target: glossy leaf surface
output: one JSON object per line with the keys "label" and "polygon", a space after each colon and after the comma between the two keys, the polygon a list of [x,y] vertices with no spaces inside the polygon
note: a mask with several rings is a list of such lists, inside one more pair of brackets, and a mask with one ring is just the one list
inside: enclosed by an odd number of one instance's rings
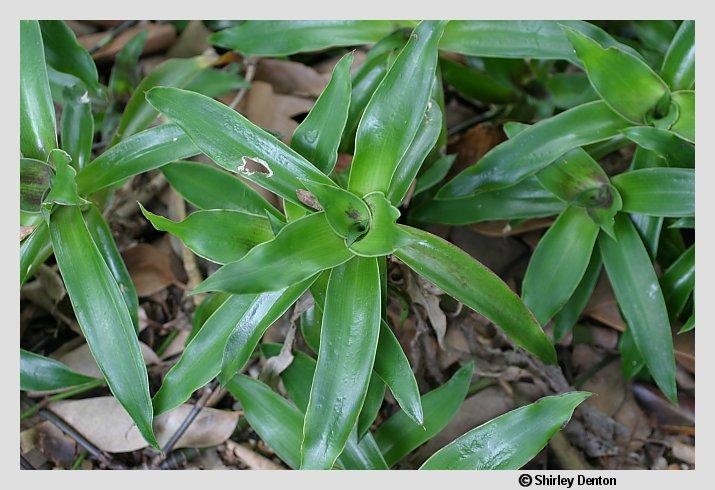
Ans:
{"label": "glossy leaf surface", "polygon": [[409,237],[409,241],[395,252],[396,257],[447,293],[498,325],[516,344],[531,352],[547,363],[555,363],[556,357],[553,347],[531,312],[526,307],[519,298],[498,276],[467,254],[452,244],[427,232],[413,228],[400,226],[404,233]]}
{"label": "glossy leaf surface", "polygon": [[569,207],[559,217],[540,240],[529,262],[522,286],[522,297],[525,304],[533,313],[541,325],[545,325],[567,302],[578,286],[588,265],[599,230],[598,226],[591,220],[585,210],[575,207]]}
{"label": "glossy leaf surface", "polygon": [[655,216],[678,217],[695,215],[695,174],[693,169],[665,168],[646,168],[619,174],[612,179],[613,184],[619,191],[623,200],[623,211]]}
{"label": "glossy leaf surface", "polygon": [[46,62],[57,71],[75,76],[93,91],[97,91],[99,87],[97,69],[91,55],[79,44],[73,31],[66,23],[60,20],[39,20],[44,45]]}
{"label": "glossy leaf surface", "polygon": [[565,153],[577,147],[611,138],[628,126],[628,122],[616,114],[604,102],[598,101],[579,106],[547,119],[541,121],[525,129],[512,138],[489,151],[477,164],[466,169],[445,185],[437,195],[437,199],[451,199],[468,196],[480,192],[499,189],[515,184],[545,167]]}
{"label": "glossy leaf surface", "polygon": [[88,231],[78,206],[60,206],[51,216],[50,231],[54,253],[78,322],[92,353],[112,392],[136,423],[144,438],[153,445],[157,445],[152,429],[152,410],[146,369],[131,318],[120,289]]}
{"label": "glossy leaf surface", "polygon": [[95,381],[95,378],[83,375],[72,370],[64,364],[54,359],[39,355],[20,348],[20,389],[24,391],[45,391],[56,390],[79,385],[90,382]]}
{"label": "glossy leaf surface", "polygon": [[240,260],[225,265],[196,288],[193,292],[223,291],[235,294],[254,293],[279,290],[308,278],[321,271],[339,265],[352,257],[352,253],[346,248],[344,240],[335,234],[323,213],[314,213],[286,225],[273,240],[259,245],[254,248]]}
{"label": "glossy leaf surface", "polygon": [[692,89],[695,79],[695,22],[691,20],[684,20],[681,24],[672,40],[664,59],[660,72],[662,77],[672,90],[687,90]]}
{"label": "glossy leaf surface", "polygon": [[364,195],[374,191],[381,191],[387,193],[393,175],[401,159],[415,136],[422,121],[430,97],[437,60],[437,44],[443,32],[446,21],[424,21],[417,26],[408,42],[388,71],[368,103],[357,130],[355,152],[350,171],[349,189],[359,195]]}
{"label": "glossy leaf surface", "polygon": [[620,214],[616,216],[615,239],[602,234],[599,238],[599,245],[605,267],[618,303],[639,350],[642,354],[656,383],[665,395],[675,403],[676,398],[675,365],[672,340],[668,315],[659,283],[647,252],[634,226],[626,215]]}
{"label": "glossy leaf surface", "polygon": [[569,421],[576,407],[591,394],[586,392],[572,392],[561,395],[545,397],[536,402],[509,412],[494,419],[468,432],[432,455],[422,466],[421,470],[473,470],[518,469],[527,463],[546,446],[550,438]]}
{"label": "glossy leaf surface", "polygon": [[156,87],[147,93],[147,98],[152,105],[172,119],[187,133],[199,149],[211,158],[214,162],[230,171],[236,172],[296,204],[300,204],[295,194],[295,190],[301,187],[301,179],[331,185],[332,181],[309,162],[267,132],[259,128],[232,109],[214,100],[199,94],[178,89],[165,87]]}
{"label": "glossy leaf surface", "polygon": [[412,451],[441,431],[449,422],[456,413],[464,400],[472,378],[474,363],[470,362],[458,370],[446,383],[422,396],[421,401],[424,412],[424,426],[418,425],[402,411],[398,412],[382,423],[375,433],[375,439],[385,458],[386,463],[391,467]]}
{"label": "glossy leaf surface", "polygon": [[177,237],[190,249],[198,255],[214,262],[222,264],[237,261],[256,245],[274,239],[269,222],[266,217],[238,211],[217,209],[196,211],[180,222],[176,222],[150,212],[141,205],[141,211],[157,230],[168,232]]}
{"label": "glossy leaf surface", "polygon": [[54,106],[51,97],[40,27],[37,21],[31,20],[20,20],[20,151],[24,157],[47,161],[50,151],[57,147]]}
{"label": "glossy leaf surface", "polygon": [[317,364],[304,423],[301,469],[330,469],[342,451],[355,424],[364,401],[377,347],[380,325],[380,289],[377,259],[356,257],[332,270],[328,284]]}

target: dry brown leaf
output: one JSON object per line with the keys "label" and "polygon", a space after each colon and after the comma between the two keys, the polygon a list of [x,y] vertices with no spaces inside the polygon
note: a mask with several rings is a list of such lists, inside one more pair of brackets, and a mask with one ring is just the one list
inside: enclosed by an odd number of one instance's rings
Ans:
{"label": "dry brown leaf", "polygon": [[211,32],[206,28],[201,20],[190,20],[181,33],[178,39],[168,51],[167,56],[171,58],[186,58],[202,54],[210,45],[207,38]]}
{"label": "dry brown leaf", "polygon": [[255,124],[269,130],[280,133],[282,141],[288,143],[299,123],[290,118],[296,115],[309,112],[314,102],[309,99],[288,95],[276,94],[272,86],[264,81],[254,81],[243,102],[245,116]]}
{"label": "dry brown leaf", "polygon": [[24,456],[34,450],[39,451],[47,459],[53,462],[55,465],[66,468],[71,466],[77,454],[77,447],[75,441],[51,423],[47,421],[43,421],[32,427],[20,433],[20,446],[21,452]]}
{"label": "dry brown leaf", "polygon": [[20,241],[21,241],[27,236],[33,232],[36,226],[37,225],[26,226],[22,226],[21,224],[20,229]]}
{"label": "dry brown leaf", "polygon": [[[111,453],[135,451],[147,446],[133,421],[114,397],[107,396],[77,400],[63,400],[50,404],[49,409],[60,416],[100,449]],[[177,443],[175,449],[186,447],[198,448],[216,446],[228,439],[235,428],[239,416],[237,412],[208,408],[204,408]],[[154,431],[160,446],[164,446],[179,427],[191,410],[193,405],[183,404],[175,409],[157,416],[154,422]]]}
{"label": "dry brown leaf", "polygon": [[675,357],[677,362],[693,375],[695,372],[695,348],[694,344],[695,340],[694,330],[692,331],[674,335],[674,343]]}
{"label": "dry brown leaf", "polygon": [[229,451],[250,469],[255,470],[285,470],[285,468],[275,463],[269,459],[257,453],[243,444],[239,444],[229,439],[225,443],[227,451]]}
{"label": "dry brown leaf", "polygon": [[[85,343],[78,347],[57,357],[57,359],[65,364],[73,370],[81,374],[98,378],[102,378],[103,376],[96,363],[90,351],[88,344]],[[144,360],[147,365],[155,365],[161,362],[155,352],[147,345],[140,341],[140,346]]]}
{"label": "dry brown leaf", "polygon": [[293,61],[264,58],[259,61],[257,65],[254,81],[266,82],[273,86],[274,91],[281,94],[301,95],[312,97],[316,97],[321,94],[330,79],[330,73],[321,74],[312,68],[301,63]]}
{"label": "dry brown leaf", "polygon": [[163,360],[175,356],[179,354],[184,351],[186,340],[190,334],[190,330],[183,330],[182,328],[179,332],[170,343],[161,355],[160,358]]}
{"label": "dry brown leaf", "polygon": [[441,310],[439,296],[435,295],[433,289],[424,286],[420,281],[420,277],[413,274],[406,268],[404,268],[405,274],[407,292],[414,303],[421,305],[426,311],[430,323],[436,335],[440,349],[445,350],[444,339],[446,333],[447,323],[445,313]]}
{"label": "dry brown leaf", "polygon": [[678,459],[686,463],[693,465],[695,464],[695,449],[693,446],[683,443],[679,441],[675,441],[671,449],[673,456]]}
{"label": "dry brown leaf", "polygon": [[599,279],[589,302],[584,310],[584,314],[621,332],[625,331],[626,324],[621,315],[609,281],[606,274],[602,273]]}
{"label": "dry brown leaf", "polygon": [[140,243],[124,250],[122,254],[128,270],[137,290],[138,296],[149,296],[163,290],[167,287],[178,282],[175,277],[172,271],[170,257],[153,246],[148,244]]}
{"label": "dry brown leaf", "polygon": [[[163,50],[172,45],[176,38],[176,30],[174,26],[170,24],[144,23],[132,27],[122,32],[109,43],[95,52],[92,56],[95,61],[106,61],[113,60],[117,53],[123,48],[125,44],[141,31],[147,31],[147,37],[142,54],[148,54],[157,52]],[[78,41],[85,49],[89,49],[97,45],[107,34],[107,32],[98,32],[78,37]]]}
{"label": "dry brown leaf", "polygon": [[459,173],[466,168],[474,164],[480,159],[492,148],[506,139],[502,129],[490,123],[483,123],[475,126],[464,132],[452,143],[448,146],[448,153],[456,153],[457,157],[447,176],[447,180]]}

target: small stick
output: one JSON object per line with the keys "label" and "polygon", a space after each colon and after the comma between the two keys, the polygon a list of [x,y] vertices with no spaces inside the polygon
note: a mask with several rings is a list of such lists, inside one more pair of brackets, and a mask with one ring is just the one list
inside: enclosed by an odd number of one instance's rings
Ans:
{"label": "small stick", "polygon": [[[255,75],[258,58],[250,57],[246,62],[246,66],[244,80],[250,84],[252,82]],[[230,108],[235,109],[247,92],[250,87],[251,86],[240,89],[234,98],[229,105]]]}
{"label": "small stick", "polygon": [[20,455],[20,461],[21,469],[26,470],[34,470],[36,469],[24,456]]}
{"label": "small stick", "polygon": [[109,468],[114,469],[125,469],[124,466],[114,462],[109,456],[97,447],[70,425],[55,413],[47,409],[41,409],[38,414],[46,420],[48,420],[73,439],[88,452],[97,459]]}
{"label": "small stick", "polygon": [[154,467],[160,466],[164,462],[171,452],[176,444],[196,418],[206,404],[219,381],[215,380],[205,387],[200,399],[195,403],[190,412],[169,440],[162,449],[162,452],[152,463]]}

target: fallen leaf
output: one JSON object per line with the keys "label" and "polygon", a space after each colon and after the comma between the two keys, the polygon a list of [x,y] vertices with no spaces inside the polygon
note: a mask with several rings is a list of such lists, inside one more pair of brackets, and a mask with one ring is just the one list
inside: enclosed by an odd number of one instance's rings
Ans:
{"label": "fallen leaf", "polygon": [[250,469],[255,470],[285,470],[285,468],[275,463],[271,460],[259,454],[246,446],[242,444],[239,444],[229,439],[225,444],[227,452],[229,451],[244,464]]}
{"label": "fallen leaf", "polygon": [[677,362],[693,375],[695,372],[695,348],[694,344],[695,340],[694,330],[692,331],[675,335],[673,340],[674,344],[675,356]]}
{"label": "fallen leaf", "polygon": [[[176,28],[171,24],[143,23],[124,30],[111,41],[91,55],[95,61],[106,61],[113,60],[119,51],[123,48],[125,44],[141,31],[147,31],[147,38],[142,53],[147,54],[154,53],[165,49],[173,44],[176,38]],[[98,32],[91,34],[85,35],[78,38],[79,43],[86,49],[90,49],[97,45],[107,34],[107,32]]]}
{"label": "fallen leaf", "polygon": [[[61,417],[100,449],[112,453],[134,451],[147,446],[133,421],[115,398],[108,396],[76,400],[63,400],[49,404],[49,409]],[[176,444],[175,449],[186,447],[198,448],[216,446],[224,442],[232,433],[240,416],[238,412],[207,408],[203,408],[196,418]],[[191,410],[193,405],[184,404],[155,418],[154,423],[154,431],[160,446],[164,446],[179,427]]]}
{"label": "fallen leaf", "polygon": [[[73,370],[81,374],[98,378],[104,378],[90,351],[88,344],[85,343],[80,346],[72,350],[61,355],[57,359],[65,364]],[[161,362],[155,352],[147,345],[140,341],[140,346],[144,360],[147,365],[155,365]]]}
{"label": "fallen leaf", "polygon": [[609,280],[606,274],[602,272],[592,295],[583,313],[595,320],[605,324],[623,333],[626,328],[626,324],[622,317]]}
{"label": "fallen leaf", "polygon": [[300,95],[312,97],[318,97],[322,92],[330,79],[330,73],[320,74],[314,69],[301,63],[293,61],[264,58],[259,61],[256,68],[255,80],[269,83],[277,93],[283,94]]}
{"label": "fallen leaf", "polygon": [[206,28],[201,20],[191,20],[182,31],[178,39],[168,51],[167,56],[171,58],[186,58],[202,54],[210,45],[207,38],[211,32]]}
{"label": "fallen leaf", "polygon": [[170,257],[153,246],[145,243],[141,243],[125,249],[122,254],[131,278],[134,283],[139,296],[149,296],[163,290],[170,285],[178,283],[171,269],[171,262]]}
{"label": "fallen leaf", "polygon": [[692,445],[685,444],[679,441],[675,441],[671,449],[673,456],[678,459],[689,464],[694,465],[695,463],[695,449]]}
{"label": "fallen leaf", "polygon": [[288,95],[276,94],[272,86],[268,82],[254,81],[243,102],[243,111],[249,120],[260,127],[279,133],[284,142],[289,142],[298,124],[292,117],[301,114],[309,112],[314,102],[309,99]]}
{"label": "fallen leaf", "polygon": [[75,441],[64,433],[58,428],[48,421],[44,421],[20,433],[20,444],[21,454],[24,455],[34,450],[41,452],[44,457],[52,462],[57,466],[67,468],[71,466],[77,454],[77,447]]}

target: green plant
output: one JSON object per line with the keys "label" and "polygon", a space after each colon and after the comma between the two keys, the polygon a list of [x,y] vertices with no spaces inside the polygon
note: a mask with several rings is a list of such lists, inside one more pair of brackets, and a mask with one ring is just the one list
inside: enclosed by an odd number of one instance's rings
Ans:
{"label": "green plant", "polygon": [[[510,122],[504,127],[510,139],[489,152],[481,160],[451,180],[411,215],[414,219],[462,225],[487,219],[517,220],[560,214],[537,247],[523,281],[523,299],[543,326],[552,320],[557,341],[572,327],[591,296],[603,263],[628,326],[621,343],[624,373],[631,378],[645,365],[665,395],[676,403],[675,366],[670,322],[683,313],[694,286],[694,245],[686,250],[680,237],[663,228],[664,219],[673,218],[671,227],[693,226],[694,196],[694,22],[684,21],[670,43],[664,47],[657,74],[636,51],[589,36],[567,26],[562,26],[577,55],[572,60],[582,65],[599,100],[578,105],[532,126]],[[621,145],[633,141],[637,146],[630,169],[610,178],[596,160]],[[675,240],[678,260],[661,256],[660,263],[668,269],[659,281],[653,266],[660,239]],[[692,315],[684,328],[695,325]]]}
{"label": "green plant", "polygon": [[[693,328],[694,246],[686,249],[677,230],[694,226],[694,23],[672,24],[632,25],[638,39],[615,37],[591,23],[574,21],[245,21],[213,34],[210,42],[248,56],[284,56],[336,47],[375,43],[352,76],[353,54],[345,54],[335,66],[329,83],[287,144],[212,97],[246,85],[236,70],[214,70],[215,57],[166,60],[140,81],[136,65],[145,37],[138,34],[119,54],[106,87],[99,83],[95,64],[65,24],[59,21],[21,22],[21,224],[32,230],[21,242],[21,286],[54,253],[76,317],[104,379],[86,377],[49,358],[21,349],[21,390],[67,390],[53,396],[59,399],[106,384],[154,447],[153,418],[180,405],[215,378],[241,403],[248,423],[288,466],[298,469],[388,469],[442,430],[457,412],[470,387],[474,365],[465,363],[444,385],[422,395],[406,355],[386,319],[390,256],[498,326],[515,345],[554,365],[557,352],[544,329],[551,320],[556,341],[573,326],[591,295],[603,263],[629,327],[620,342],[625,375],[633,376],[645,366],[668,399],[677,400],[670,323],[687,317],[683,330]],[[155,228],[172,234],[197,255],[221,266],[191,293],[209,293],[197,308],[185,349],[152,398],[138,339],[137,295],[101,210],[126,179],[157,168],[196,212],[177,222],[138,207]],[[589,393],[573,392],[541,399],[476,427],[429,457],[421,469],[516,469],[529,462],[567,421]],[[415,226],[429,222],[464,224],[497,219],[520,220],[559,215],[538,246],[528,268],[520,298],[498,276],[456,246]],[[440,188],[455,159],[446,153],[445,85],[465,99],[492,105],[483,117],[506,119],[507,140]],[[315,355],[260,341],[268,328],[305,296],[314,300],[299,318],[302,337]],[[630,171],[609,176],[597,160],[631,143],[638,145]],[[288,399],[275,390],[277,379],[256,380],[241,373],[257,354],[275,363]],[[378,412],[388,388],[402,410],[376,425]],[[282,210],[270,204],[247,180],[282,198]],[[353,154],[349,173],[335,168],[339,153]],[[107,150],[92,159],[94,135],[98,134]],[[202,153],[220,167],[183,160]],[[62,107],[58,145],[53,102]],[[656,259],[665,270],[659,282],[652,263]],[[171,121],[152,126],[159,115]]]}

